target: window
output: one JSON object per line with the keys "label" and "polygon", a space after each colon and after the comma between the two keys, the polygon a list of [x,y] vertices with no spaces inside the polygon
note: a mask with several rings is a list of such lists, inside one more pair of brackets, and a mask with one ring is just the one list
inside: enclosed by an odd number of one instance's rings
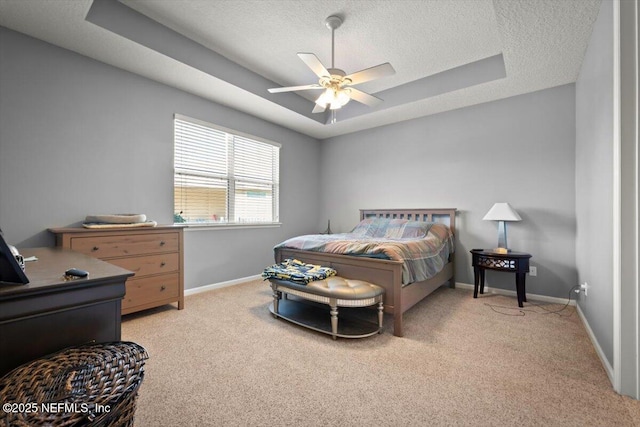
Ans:
{"label": "window", "polygon": [[174,222],[192,224],[262,224],[277,223],[279,219],[279,144],[226,129],[207,123],[176,114],[174,120],[175,153],[174,158]]}

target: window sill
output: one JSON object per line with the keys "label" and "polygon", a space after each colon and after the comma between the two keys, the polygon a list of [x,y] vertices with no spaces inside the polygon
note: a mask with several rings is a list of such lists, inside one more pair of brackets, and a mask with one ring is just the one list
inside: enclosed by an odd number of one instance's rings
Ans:
{"label": "window sill", "polygon": [[199,231],[237,229],[269,228],[279,228],[281,225],[280,222],[275,223],[240,224],[236,223],[228,224],[229,223],[221,224],[176,224],[184,227],[186,231]]}

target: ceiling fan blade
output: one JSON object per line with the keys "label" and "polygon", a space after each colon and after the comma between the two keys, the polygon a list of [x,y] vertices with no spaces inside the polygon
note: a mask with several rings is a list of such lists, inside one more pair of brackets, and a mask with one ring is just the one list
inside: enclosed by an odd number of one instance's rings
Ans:
{"label": "ceiling fan blade", "polygon": [[298,53],[299,58],[319,77],[328,77],[331,75],[320,61],[314,54],[310,53]]}
{"label": "ceiling fan blade", "polygon": [[385,63],[366,69],[359,71],[345,77],[345,79],[351,80],[350,84],[354,85],[362,83],[383,77],[388,76],[395,74],[395,70],[390,63]]}
{"label": "ceiling fan blade", "polygon": [[384,101],[379,98],[359,90],[351,87],[349,87],[350,92],[349,94],[350,98],[361,103],[371,107],[376,107]]}
{"label": "ceiling fan blade", "polygon": [[314,104],[314,109],[313,107],[312,113],[321,113],[325,111],[326,109],[327,108],[317,104]]}
{"label": "ceiling fan blade", "polygon": [[296,86],[291,87],[271,88],[267,90],[271,93],[289,92],[292,91],[310,90],[315,89],[324,89],[323,87],[318,84],[312,84],[308,85]]}

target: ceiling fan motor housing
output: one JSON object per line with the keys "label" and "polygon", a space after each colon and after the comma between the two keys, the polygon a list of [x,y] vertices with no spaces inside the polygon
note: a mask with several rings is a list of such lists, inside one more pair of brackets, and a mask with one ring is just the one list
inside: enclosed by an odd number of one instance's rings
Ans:
{"label": "ceiling fan motor housing", "polygon": [[335,68],[328,68],[329,76],[324,76],[319,79],[319,84],[324,87],[329,89],[336,90],[340,90],[342,87],[351,83],[351,79],[345,79],[346,74],[343,70]]}

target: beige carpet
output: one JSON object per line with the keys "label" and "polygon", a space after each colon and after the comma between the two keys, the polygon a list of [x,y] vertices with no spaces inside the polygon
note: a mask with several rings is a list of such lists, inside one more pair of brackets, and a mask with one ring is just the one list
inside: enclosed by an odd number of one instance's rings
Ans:
{"label": "beige carpet", "polygon": [[[615,394],[575,310],[571,307],[560,314],[546,314],[542,308],[530,306],[523,316],[509,316],[495,312],[487,304],[509,307],[517,305],[515,298],[489,295],[474,300],[470,291],[443,287],[405,314],[405,338],[391,335],[391,317],[385,317],[386,333],[359,340],[333,339],[272,317],[267,309],[272,297],[266,282],[257,281],[186,297],[186,310],[179,311],[170,306],[125,317],[123,321],[123,339],[139,342],[150,354],[136,412],[136,426],[324,426],[328,425],[381,426],[469,425],[478,426],[640,426],[640,402]],[[516,310],[494,308],[508,314],[522,314]],[[549,311],[562,306],[543,305]]]}

